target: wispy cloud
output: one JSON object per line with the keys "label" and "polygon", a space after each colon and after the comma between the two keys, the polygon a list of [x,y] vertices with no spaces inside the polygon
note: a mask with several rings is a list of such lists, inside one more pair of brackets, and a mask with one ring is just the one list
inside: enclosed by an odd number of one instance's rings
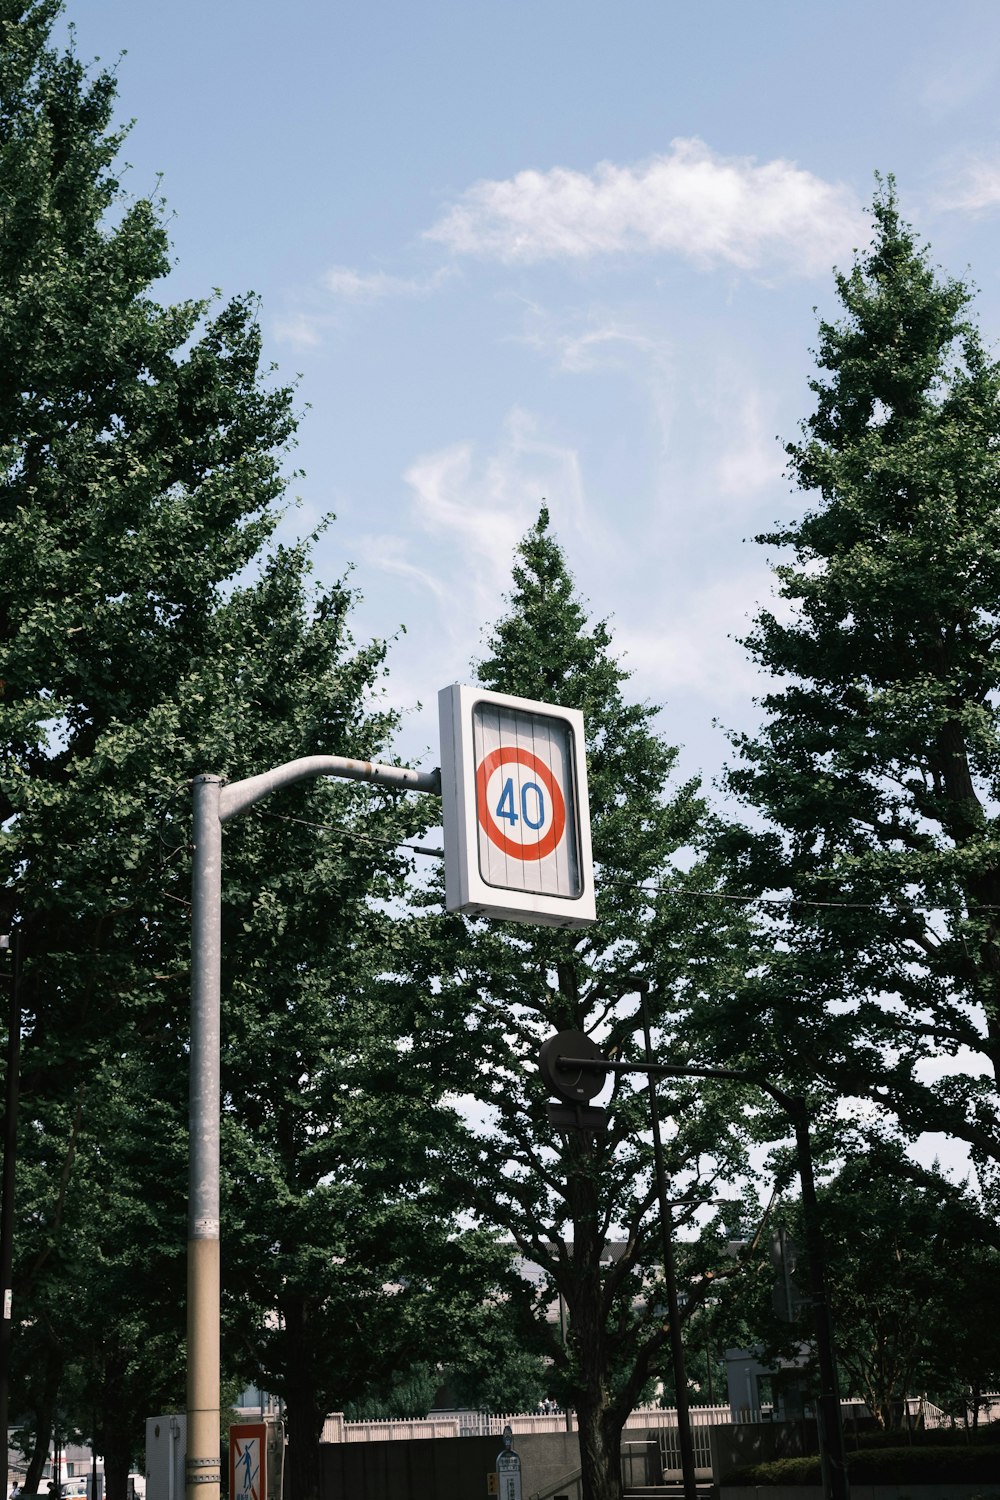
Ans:
{"label": "wispy cloud", "polygon": [[931,195],[932,206],[938,210],[974,214],[1000,206],[1000,150],[990,155],[978,154],[952,166],[947,175],[948,180]]}
{"label": "wispy cloud", "polygon": [[432,296],[446,282],[458,274],[455,264],[443,266],[424,276],[399,276],[380,270],[366,272],[338,263],[329,268],[312,287],[298,293],[296,299],[301,304],[272,319],[272,331],[278,341],[300,350],[312,350],[322,345],[332,331],[343,325],[346,306],[369,305],[389,299],[420,299]]}
{"label": "wispy cloud", "polygon": [[471,443],[461,443],[418,457],[403,476],[411,489],[413,517],[420,529],[459,556],[461,565],[452,585],[473,595],[477,609],[496,610],[499,596],[509,581],[511,562],[516,545],[535,517],[543,498],[547,497],[556,515],[578,530],[586,530],[587,524],[578,456],[574,450],[544,440],[530,414],[516,407],[507,417],[501,437],[494,451],[480,458]]}
{"label": "wispy cloud", "polygon": [[298,349],[309,349],[317,347],[322,343],[322,335],[329,320],[297,310],[285,315],[279,315],[272,320],[272,332],[278,341]]}
{"label": "wispy cloud", "polygon": [[427,277],[402,277],[379,271],[365,273],[343,265],[334,265],[322,276],[322,286],[329,292],[342,299],[357,302],[369,302],[394,297],[425,297],[431,295],[456,272],[453,267],[442,267]]}
{"label": "wispy cloud", "polygon": [[[536,517],[543,498],[550,506],[557,533],[575,535],[586,545],[602,545],[593,535],[576,450],[545,439],[529,413],[517,408],[509,414],[494,449],[483,454],[470,442],[458,443],[417,456],[402,476],[410,491],[410,536],[370,535],[361,542],[362,555],[369,564],[416,585],[439,620],[442,637],[461,644],[465,661],[472,654],[481,622],[499,615],[516,546]],[[433,544],[429,553],[420,540],[421,534]]]}
{"label": "wispy cloud", "polygon": [[738,389],[732,391],[724,413],[720,413],[720,425],[729,435],[729,442],[715,462],[715,479],[722,496],[749,499],[763,489],[780,481],[787,463],[783,447],[774,439],[774,422],[767,399],[760,390],[743,381]]}
{"label": "wispy cloud", "polygon": [[556,328],[543,319],[536,319],[529,332],[519,336],[519,341],[554,357],[558,368],[566,373],[584,373],[631,366],[636,355],[646,358],[658,356],[659,351],[656,341],[647,335],[615,320],[598,321],[582,329]]}
{"label": "wispy cloud", "polygon": [[709,702],[716,709],[731,710],[734,705],[746,705],[761,687],[763,677],[739,641],[750,628],[751,600],[766,592],[767,576],[759,566],[743,573],[733,573],[692,587],[664,590],[662,617],[639,624],[616,620],[616,645],[623,655],[623,663],[646,693],[659,701],[669,701],[678,693],[691,694]]}
{"label": "wispy cloud", "polygon": [[603,162],[588,173],[557,167],[546,171],[526,170],[509,179],[476,182],[425,236],[459,254],[526,263],[547,260],[580,260],[639,252],[676,254],[706,268],[722,264],[746,270],[781,269],[807,275],[828,270],[832,261],[850,250],[865,230],[857,197],[846,185],[829,183],[783,158],[760,164],[750,157],[721,157],[698,139],[674,140],[670,152],[629,167]]}
{"label": "wispy cloud", "polygon": [[613,309],[593,308],[582,316],[573,313],[567,318],[552,315],[537,303],[529,303],[522,333],[515,336],[515,341],[537,350],[560,372],[575,375],[612,373],[635,382],[649,402],[666,451],[675,411],[674,392],[675,375],[672,343],[665,337],[649,331],[649,319],[645,328]]}
{"label": "wispy cloud", "polygon": [[433,595],[440,604],[447,604],[448,591],[444,581],[425,568],[413,563],[406,555],[405,542],[400,536],[380,534],[363,536],[358,539],[358,549],[361,559],[382,571],[413,582]]}
{"label": "wispy cloud", "polygon": [[413,519],[422,531],[446,542],[449,552],[458,552],[462,562],[460,576],[453,581],[461,590],[473,582],[484,601],[500,587],[517,542],[541,496],[531,504],[513,483],[507,454],[492,456],[478,473],[472,443],[460,443],[419,457],[404,474],[412,493]]}

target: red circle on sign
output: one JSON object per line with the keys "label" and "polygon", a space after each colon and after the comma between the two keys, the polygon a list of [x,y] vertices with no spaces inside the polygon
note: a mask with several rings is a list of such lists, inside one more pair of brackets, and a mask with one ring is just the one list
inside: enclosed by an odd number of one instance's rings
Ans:
{"label": "red circle on sign", "polygon": [[[539,860],[554,852],[565,832],[566,812],[563,794],[549,767],[530,751],[511,746],[502,746],[486,755],[479,765],[476,776],[477,819],[491,841],[506,854],[521,860]],[[512,761],[526,766],[539,776],[545,785],[552,800],[552,825],[546,834],[533,845],[524,845],[510,838],[499,829],[491,819],[487,810],[487,788],[490,777],[499,766]]]}

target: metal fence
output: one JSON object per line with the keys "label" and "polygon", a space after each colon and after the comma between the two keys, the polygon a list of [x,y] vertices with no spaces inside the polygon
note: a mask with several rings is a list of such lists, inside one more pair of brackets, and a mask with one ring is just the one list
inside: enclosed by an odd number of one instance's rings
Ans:
{"label": "metal fence", "polygon": [[[332,1414],[325,1420],[321,1442],[360,1442],[467,1436],[502,1436],[506,1426],[510,1426],[514,1435],[577,1431],[574,1413],[556,1410],[547,1412],[495,1414],[469,1411],[442,1413],[423,1419],[402,1419],[371,1421],[346,1421],[341,1414]],[[676,1431],[676,1411],[671,1408],[650,1407],[635,1409],[626,1420],[625,1429],[657,1429],[666,1434]],[[698,1441],[707,1450],[709,1425],[732,1422],[729,1406],[691,1408],[692,1434],[700,1434]]]}
{"label": "metal fence", "polygon": [[[695,1468],[699,1477],[709,1477],[712,1472],[710,1429],[716,1426],[733,1423],[730,1408],[726,1407],[692,1407],[689,1412],[691,1437]],[[681,1472],[682,1466],[676,1410],[670,1409],[663,1413],[672,1420],[662,1423],[657,1434],[659,1441],[661,1466],[664,1472]]]}
{"label": "metal fence", "polygon": [[[374,1421],[346,1421],[340,1413],[327,1416],[320,1441],[327,1443],[360,1443],[379,1440],[410,1440],[426,1438],[474,1436],[501,1437],[508,1424],[514,1435],[576,1431],[577,1425],[573,1412],[557,1411],[499,1414],[468,1411],[441,1412],[427,1418]],[[634,1409],[624,1424],[623,1444],[633,1447],[637,1460],[641,1447],[657,1443],[664,1472],[681,1471],[676,1409],[649,1407]],[[696,1469],[708,1471],[711,1467],[709,1428],[735,1422],[728,1405],[690,1407],[690,1419]],[[925,1398],[912,1397],[907,1402],[907,1420],[929,1427],[949,1425],[952,1419]],[[847,1428],[868,1414],[861,1402],[844,1400],[842,1407]],[[774,1418],[770,1407],[739,1412],[736,1422],[769,1422]],[[1000,1416],[1000,1395],[985,1396],[980,1421]]]}

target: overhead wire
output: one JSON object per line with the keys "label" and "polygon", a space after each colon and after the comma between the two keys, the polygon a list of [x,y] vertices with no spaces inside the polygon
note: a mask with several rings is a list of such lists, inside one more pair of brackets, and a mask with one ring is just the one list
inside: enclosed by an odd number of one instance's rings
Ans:
{"label": "overhead wire", "polygon": [[[784,909],[798,908],[870,911],[885,911],[884,904],[876,902],[841,901],[793,896],[746,895],[715,890],[699,890],[663,883],[632,882],[618,878],[609,880],[608,884],[652,895],[665,894],[696,900],[711,900]],[[441,859],[445,857],[442,849],[361,833],[344,825],[305,819],[262,809],[254,809],[256,815],[296,824],[316,830],[333,832],[358,842],[402,849],[427,857]],[[1000,911],[1000,904],[976,904],[971,911]]]}
{"label": "overhead wire", "polygon": [[429,857],[443,859],[445,851],[427,846],[399,841],[395,839],[363,834],[354,829],[341,825],[305,819],[258,808],[253,810],[257,816],[270,818],[291,823],[321,831],[329,831],[341,834],[355,841],[371,845],[379,845],[402,849]]}

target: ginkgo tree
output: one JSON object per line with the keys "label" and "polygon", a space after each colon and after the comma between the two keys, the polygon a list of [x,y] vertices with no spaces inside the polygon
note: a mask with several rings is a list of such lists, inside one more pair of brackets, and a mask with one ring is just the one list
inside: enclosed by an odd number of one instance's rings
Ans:
{"label": "ginkgo tree", "polygon": [[[160,301],[155,293],[172,268],[163,204],[121,190],[113,73],[87,67],[57,35],[59,0],[9,0],[0,13],[0,932],[21,929],[25,963],[10,1407],[27,1420],[28,1490],[37,1489],[54,1427],[75,1426],[106,1455],[109,1500],[121,1500],[149,1411],[184,1405],[182,1348],[191,777],[206,772],[237,779],[311,752],[386,758],[394,721],[379,706],[385,647],[351,640],[352,591],[339,583],[316,586],[306,545],[277,546],[296,422],[292,391],[265,365],[255,299]],[[427,1074],[415,1079],[395,1137],[360,1118],[353,1098],[397,1052],[405,1015],[376,983],[390,950],[378,904],[402,893],[407,868],[394,850],[424,815],[402,799],[322,786],[277,799],[271,811],[293,821],[246,820],[226,834],[225,934],[227,1303],[223,1340],[228,1374],[266,1372],[288,1382],[292,1496],[315,1494],[317,1413],[331,1393],[383,1379],[404,1305],[409,1329],[447,1325],[450,1296],[479,1274],[475,1254],[452,1246],[447,1215],[425,1195]],[[295,1328],[293,1300],[309,1291],[316,1328],[337,1309],[360,1329],[340,1367],[319,1369]],[[364,1181],[381,1197],[380,1215],[342,1212],[364,1200]],[[267,1339],[282,1300],[284,1354]],[[240,1186],[257,1193],[261,1212],[248,1221]],[[327,1187],[336,1154],[338,1194]]]}
{"label": "ginkgo tree", "polygon": [[[585,1500],[618,1500],[621,1431],[631,1408],[661,1379],[671,1380],[658,1197],[652,1169],[649,1099],[645,1083],[621,1085],[608,1110],[607,1131],[554,1131],[537,1062],[541,1045],[554,1031],[583,1031],[623,1058],[641,1055],[640,991],[647,990],[656,1048],[667,1051],[694,995],[730,980],[744,920],[738,911],[721,921],[712,895],[717,873],[697,852],[709,817],[694,782],[673,782],[677,754],[655,733],[653,708],[626,697],[627,673],[615,658],[607,625],[588,620],[544,508],[517,550],[507,614],[491,631],[476,676],[484,688],[583,711],[597,892],[597,922],[573,931],[425,912],[413,925],[408,968],[416,982],[416,1052],[432,1059],[455,1093],[466,1096],[470,1126],[444,1162],[453,1199],[481,1224],[499,1227],[537,1272],[511,1294],[511,1332],[549,1360],[554,1395],[577,1413]],[[735,1195],[745,1180],[747,1140],[733,1084],[691,1084],[660,1085],[664,1110],[673,1117],[667,1154],[671,1180],[684,1201],[676,1216],[687,1223],[725,1180]],[[708,1230],[686,1247],[684,1315],[690,1319],[720,1266],[719,1243]]]}
{"label": "ginkgo tree", "polygon": [[970,286],[937,270],[902,218],[891,180],[881,184],[873,204],[874,239],[836,283],[841,316],[820,322],[813,410],[788,452],[791,477],[809,498],[801,516],[757,539],[778,553],[775,575],[783,609],[761,611],[746,644],[756,661],[777,680],[764,698],[762,728],[738,737],[728,787],[750,811],[746,830],[725,835],[732,891],[788,901],[769,907],[770,949],[734,1004],[705,1012],[699,1033],[704,1054],[774,1067],[894,1121],[905,1136],[939,1131],[966,1144],[989,1193],[1000,1159],[997,1088],[1000,1077],[1000,508],[1000,368],[972,320]]}

